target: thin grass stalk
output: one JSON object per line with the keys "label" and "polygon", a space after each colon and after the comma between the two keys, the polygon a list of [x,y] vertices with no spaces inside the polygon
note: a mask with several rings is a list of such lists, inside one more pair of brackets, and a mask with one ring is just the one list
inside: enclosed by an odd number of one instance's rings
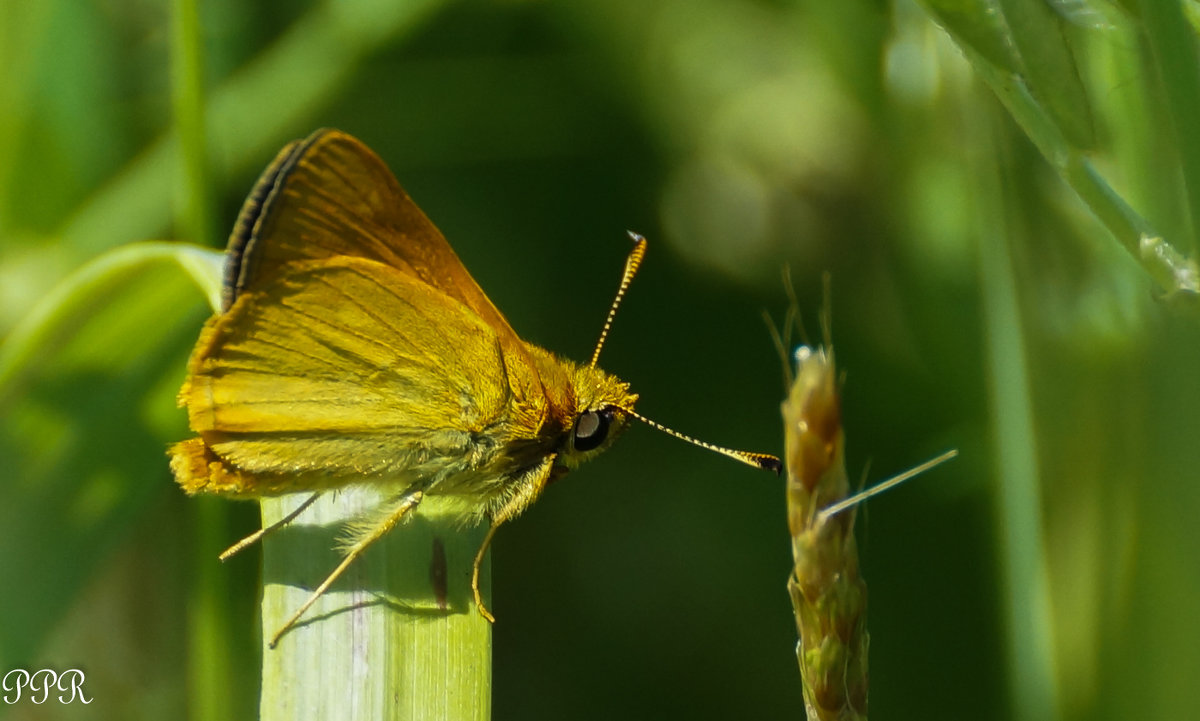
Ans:
{"label": "thin grass stalk", "polygon": [[197,244],[208,245],[215,241],[214,216],[211,199],[211,177],[206,134],[206,104],[203,67],[204,55],[197,0],[173,0],[171,17],[171,67],[173,118],[174,131],[179,139],[180,169],[175,213],[177,226],[187,239]]}
{"label": "thin grass stalk", "polygon": [[850,488],[844,465],[844,435],[841,422],[839,389],[832,349],[801,348],[797,353],[797,372],[783,409],[787,471],[787,506],[795,566],[788,584],[800,637],[797,653],[809,721],[854,721],[867,719],[869,638],[866,627],[867,590],[859,571],[854,529],[855,509],[827,516],[820,511],[847,497]]}
{"label": "thin grass stalk", "polygon": [[[180,172],[176,183],[175,224],[181,235],[204,246],[213,241],[213,215],[210,199],[210,178],[205,134],[204,58],[197,0],[175,0],[171,5],[171,44],[170,48],[173,119],[176,134],[179,138]],[[188,701],[192,716],[199,721],[213,721],[230,718],[233,714],[235,680],[231,631],[228,575],[221,572],[205,553],[192,555],[194,581],[187,612],[189,657],[188,670]],[[196,504],[194,542],[197,549],[214,548],[228,535],[228,511],[223,505],[207,499]]]}
{"label": "thin grass stalk", "polygon": [[1008,677],[1014,717],[1031,721],[1053,721],[1061,716],[1054,654],[1055,647],[1045,534],[1042,522],[1041,491],[1031,383],[1027,364],[1024,325],[1021,318],[1015,271],[1010,250],[1011,225],[1001,172],[994,159],[1004,155],[989,122],[975,128],[983,152],[972,175],[980,182],[974,194],[978,201],[979,274],[986,344],[986,373],[989,385],[993,429],[1000,561],[1007,631]]}

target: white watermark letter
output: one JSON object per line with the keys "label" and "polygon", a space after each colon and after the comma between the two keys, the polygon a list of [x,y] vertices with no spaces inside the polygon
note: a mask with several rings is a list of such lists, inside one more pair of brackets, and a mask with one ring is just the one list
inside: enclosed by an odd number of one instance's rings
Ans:
{"label": "white watermark letter", "polygon": [[13,669],[4,674],[0,687],[5,692],[2,698],[5,703],[11,705],[18,703],[27,691],[29,701],[39,705],[45,703],[54,689],[61,692],[57,697],[58,701],[64,705],[72,703],[77,699],[84,704],[90,704],[93,699],[87,698],[83,692],[84,672],[78,669],[69,669],[60,673],[52,669],[46,668],[31,673],[25,669]]}

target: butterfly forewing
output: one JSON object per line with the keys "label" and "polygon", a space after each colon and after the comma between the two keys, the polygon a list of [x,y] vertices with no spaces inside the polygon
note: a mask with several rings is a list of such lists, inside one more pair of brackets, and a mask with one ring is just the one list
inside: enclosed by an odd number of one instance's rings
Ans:
{"label": "butterfly forewing", "polygon": [[300,144],[283,149],[246,202],[230,243],[230,295],[234,298],[277,275],[287,264],[299,260],[349,256],[376,260],[414,277],[463,303],[495,330],[506,347],[520,342],[502,315],[474,281],[441,233],[403,190],[383,161],[357,139],[336,130],[319,130]]}

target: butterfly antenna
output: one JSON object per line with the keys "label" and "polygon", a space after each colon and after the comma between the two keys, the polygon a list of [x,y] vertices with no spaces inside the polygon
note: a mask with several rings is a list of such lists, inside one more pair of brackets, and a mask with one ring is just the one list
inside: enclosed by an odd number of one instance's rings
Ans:
{"label": "butterfly antenna", "polygon": [[632,231],[627,231],[628,236],[635,242],[635,247],[627,258],[621,282],[616,295],[612,303],[591,359],[590,367],[595,367],[617,311],[645,255],[647,242],[643,236]]}
{"label": "butterfly antenna", "polygon": [[773,471],[777,474],[781,473],[782,467],[780,459],[771,455],[730,449],[700,440],[674,430],[637,413],[629,409],[621,409],[632,417],[656,429],[674,437],[705,449],[721,454],[757,468]]}

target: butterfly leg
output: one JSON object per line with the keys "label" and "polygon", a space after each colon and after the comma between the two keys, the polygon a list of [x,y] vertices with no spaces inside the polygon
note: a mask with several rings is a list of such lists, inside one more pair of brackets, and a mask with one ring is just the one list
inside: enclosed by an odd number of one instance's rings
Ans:
{"label": "butterfly leg", "polygon": [[294,510],[276,522],[258,530],[242,539],[220,554],[219,560],[223,562],[242,550],[256,542],[268,534],[291,522],[316,501],[321,493],[314,493]]}
{"label": "butterfly leg", "polygon": [[489,622],[494,623],[496,618],[488,609],[482,597],[479,583],[481,566],[487,550],[496,531],[504,519],[499,518],[492,521],[474,560],[471,584],[475,602],[480,614]]}
{"label": "butterfly leg", "polygon": [[303,615],[330,587],[343,572],[373,543],[395,527],[408,513],[418,506],[424,496],[423,490],[414,490],[402,495],[389,513],[380,521],[354,540],[342,561],[312,593],[302,606],[294,613],[272,637],[268,645],[273,650],[283,634],[293,627]]}
{"label": "butterfly leg", "polygon": [[479,583],[482,563],[492,540],[499,526],[522,513],[540,494],[554,473],[553,464],[556,456],[549,456],[541,463],[514,482],[519,491],[508,499],[506,503],[491,514],[491,522],[488,530],[474,560],[471,585],[476,605],[481,615],[491,623],[495,623],[495,617],[488,609],[482,597]]}

